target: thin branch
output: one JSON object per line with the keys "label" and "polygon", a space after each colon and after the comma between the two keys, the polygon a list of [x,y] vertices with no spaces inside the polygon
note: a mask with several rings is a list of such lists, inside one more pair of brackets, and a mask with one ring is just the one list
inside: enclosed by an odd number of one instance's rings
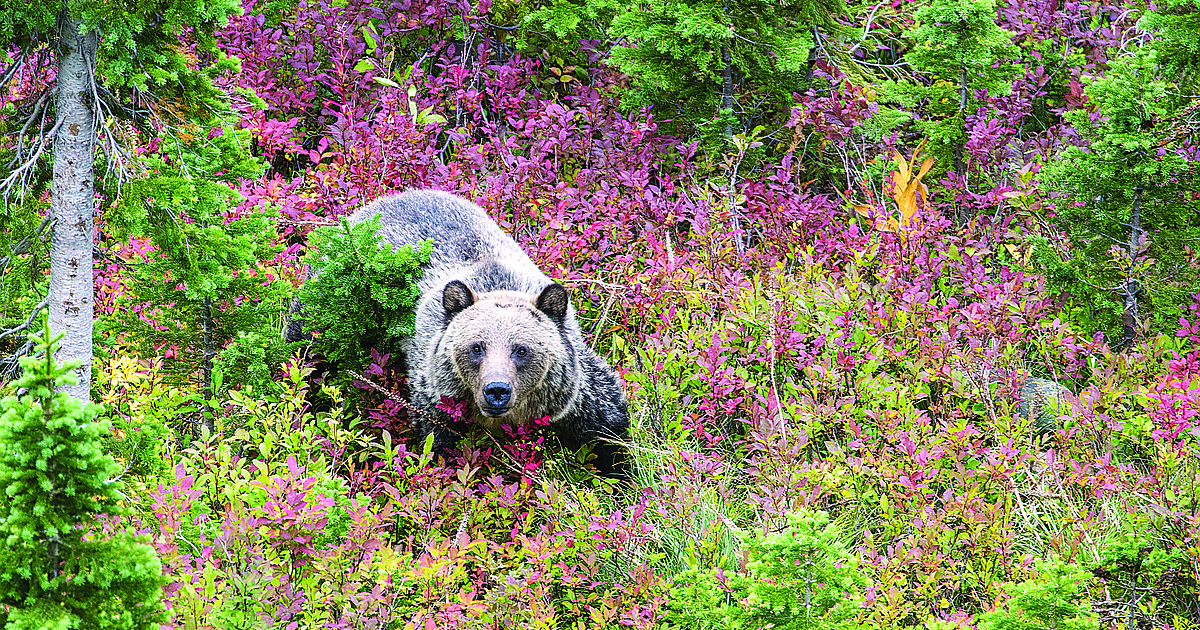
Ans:
{"label": "thin branch", "polygon": [[96,58],[87,59],[86,66],[88,70],[88,86],[92,95],[91,109],[96,140],[106,157],[106,162],[115,175],[117,197],[120,197],[122,185],[127,179],[127,173],[121,158],[129,158],[128,154],[119,147],[117,142],[113,138],[110,130],[105,128],[104,122],[115,121],[117,117],[109,106],[101,97],[101,88],[97,82],[95,72]]}
{"label": "thin branch", "polygon": [[26,329],[31,325],[38,314],[49,305],[49,299],[45,298],[36,306],[25,321],[21,324],[13,328],[0,331],[0,339],[16,334]]}
{"label": "thin branch", "polygon": [[[8,86],[10,82],[23,65],[25,61],[29,56],[29,48],[28,46],[22,50],[20,55],[5,71],[0,77],[0,85]],[[5,89],[4,98],[7,100],[8,92],[7,87]]]}
{"label": "thin branch", "polygon": [[19,179],[23,184],[27,179],[29,173],[33,168],[43,153],[46,141],[55,135],[65,119],[57,122],[38,144],[36,153],[32,156],[24,163],[12,171],[8,177],[0,183],[0,193],[6,196],[11,192]]}
{"label": "thin branch", "polygon": [[769,49],[775,48],[772,45],[764,43],[756,42],[738,34],[736,31],[731,29],[731,33],[735,38],[740,39],[744,41],[753,45],[763,47]]}
{"label": "thin branch", "polygon": [[[27,236],[11,248],[11,255],[23,255],[29,250],[34,236],[38,236],[49,227],[53,226],[50,214],[47,214],[37,228],[31,234]],[[8,260],[7,256],[2,260]]]}
{"label": "thin branch", "polygon": [[362,382],[371,389],[383,395],[390,400],[400,405],[415,416],[421,417],[431,421],[441,428],[461,438],[463,434],[447,426],[446,426],[435,417],[427,414],[421,409],[415,408],[407,401],[361,374],[352,370],[345,370],[348,374]]}
{"label": "thin branch", "polygon": [[16,376],[19,365],[19,359],[25,356],[29,355],[34,346],[33,339],[27,339],[25,343],[14,352],[6,356],[0,358],[0,376],[4,377],[6,380]]}
{"label": "thin branch", "polygon": [[24,155],[24,143],[23,139],[27,134],[30,126],[38,117],[40,111],[43,115],[38,127],[38,135],[39,139],[44,135],[45,117],[45,112],[41,111],[48,98],[57,93],[57,88],[51,88],[43,93],[34,103],[32,109],[20,131],[16,135],[18,140],[15,154],[8,164],[11,167],[19,163]]}
{"label": "thin branch", "polygon": [[1114,287],[1102,287],[1081,278],[1076,277],[1075,280],[1076,281],[1087,286],[1100,291],[1110,292],[1114,292],[1125,289],[1123,285]]}
{"label": "thin branch", "polygon": [[910,64],[906,61],[904,61],[892,64],[880,64],[868,62],[864,60],[855,60],[856,64],[872,67],[889,69],[898,68],[910,67]]}
{"label": "thin branch", "polygon": [[871,35],[870,30],[875,17],[878,12],[882,7],[884,3],[879,3],[871,8],[866,18],[862,28],[863,36],[860,42],[856,43],[853,47],[846,52],[847,55],[853,55]]}

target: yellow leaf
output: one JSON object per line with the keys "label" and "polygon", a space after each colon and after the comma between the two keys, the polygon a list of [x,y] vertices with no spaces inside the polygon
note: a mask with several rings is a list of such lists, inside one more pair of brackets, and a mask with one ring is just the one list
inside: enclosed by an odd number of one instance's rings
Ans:
{"label": "yellow leaf", "polygon": [[867,204],[853,204],[852,206],[857,213],[864,218],[871,218],[879,213],[875,207]]}
{"label": "yellow leaf", "polygon": [[897,166],[897,170],[892,173],[892,195],[900,211],[899,225],[907,229],[913,227],[917,213],[927,206],[928,190],[921,180],[933,165],[935,160],[931,157],[927,157],[922,163],[918,172],[913,177],[913,170],[916,165],[917,158],[925,145],[923,140],[913,152],[911,159],[907,160],[897,151],[892,157]]}
{"label": "yellow leaf", "polygon": [[[916,180],[921,180],[924,176],[930,169],[935,162],[934,158],[930,156],[925,159],[922,164],[921,168],[916,176]],[[923,140],[920,146],[923,146],[924,142]],[[915,153],[914,158],[915,160]]]}

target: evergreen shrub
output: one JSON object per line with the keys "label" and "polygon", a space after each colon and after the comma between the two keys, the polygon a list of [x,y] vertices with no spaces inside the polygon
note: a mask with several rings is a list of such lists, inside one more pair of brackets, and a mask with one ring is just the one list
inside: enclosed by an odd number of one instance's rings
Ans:
{"label": "evergreen shrub", "polygon": [[[21,359],[25,374],[16,383],[26,393],[0,400],[0,576],[0,626],[6,630],[156,628],[165,618],[160,600],[163,581],[158,555],[113,519],[126,513],[120,482],[114,479],[122,469],[102,448],[102,440],[112,430],[108,422],[97,419],[102,407],[92,403],[82,403],[56,388],[73,383],[76,364],[57,365],[53,359],[55,340],[50,340],[48,328],[36,342],[39,356]],[[102,527],[102,517],[114,528]]]}

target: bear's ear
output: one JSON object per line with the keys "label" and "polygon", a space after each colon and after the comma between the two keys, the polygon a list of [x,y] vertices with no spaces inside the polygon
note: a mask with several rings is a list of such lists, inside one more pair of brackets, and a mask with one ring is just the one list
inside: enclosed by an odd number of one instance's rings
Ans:
{"label": "bear's ear", "polygon": [[557,323],[562,323],[566,316],[569,303],[569,296],[567,290],[557,283],[551,283],[544,288],[535,302],[536,308],[544,313]]}
{"label": "bear's ear", "polygon": [[474,304],[475,298],[470,289],[462,282],[457,279],[448,283],[444,288],[442,301],[447,322],[458,313]]}

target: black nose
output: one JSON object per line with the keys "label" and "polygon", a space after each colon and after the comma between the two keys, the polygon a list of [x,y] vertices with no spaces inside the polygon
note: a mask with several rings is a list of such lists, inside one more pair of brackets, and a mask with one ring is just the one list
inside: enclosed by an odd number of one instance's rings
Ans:
{"label": "black nose", "polygon": [[507,383],[499,382],[493,382],[486,385],[484,389],[484,397],[486,406],[493,408],[503,408],[508,405],[511,397],[511,387]]}

